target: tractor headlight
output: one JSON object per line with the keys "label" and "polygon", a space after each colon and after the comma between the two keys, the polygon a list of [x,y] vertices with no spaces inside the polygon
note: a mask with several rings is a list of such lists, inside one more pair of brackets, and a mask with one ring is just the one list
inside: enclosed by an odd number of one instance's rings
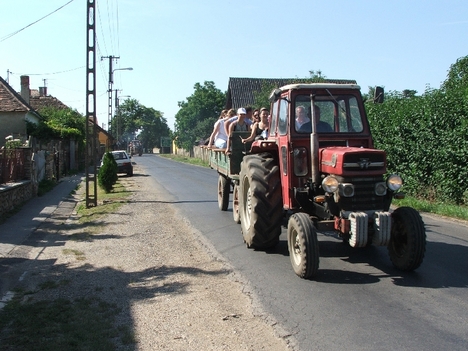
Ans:
{"label": "tractor headlight", "polygon": [[380,182],[375,184],[375,194],[378,196],[382,196],[386,195],[387,191],[387,187],[385,183],[386,182]]}
{"label": "tractor headlight", "polygon": [[350,197],[354,196],[354,185],[349,183],[344,183],[339,185],[339,192],[340,196],[346,197]]}
{"label": "tractor headlight", "polygon": [[401,177],[395,174],[391,175],[390,175],[387,180],[387,185],[390,190],[394,191],[398,191],[402,186],[403,182]]}
{"label": "tractor headlight", "polygon": [[322,182],[322,186],[325,191],[330,193],[334,193],[338,188],[339,187],[339,183],[337,179],[333,177],[329,176],[328,176],[324,178]]}

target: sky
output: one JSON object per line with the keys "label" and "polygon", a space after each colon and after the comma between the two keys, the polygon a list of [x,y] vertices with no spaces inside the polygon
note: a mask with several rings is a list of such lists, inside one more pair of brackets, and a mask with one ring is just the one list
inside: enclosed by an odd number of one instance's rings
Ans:
{"label": "sky", "polygon": [[[170,128],[174,130],[175,116],[179,109],[178,104],[194,93],[194,84],[212,80],[218,89],[226,92],[230,77],[267,78],[303,78],[309,76],[309,71],[321,71],[323,76],[334,79],[355,79],[365,94],[370,86],[384,86],[386,91],[412,89],[421,94],[429,87],[437,89],[446,78],[451,65],[468,54],[468,0],[372,0],[297,0],[293,1],[269,0],[94,0],[96,5],[96,113],[99,125],[106,127],[108,119],[108,102],[109,55],[120,58],[113,62],[114,76],[113,89],[117,89],[120,101],[129,97],[137,100],[143,105],[162,112]],[[30,75],[30,89],[46,86],[48,93],[82,114],[86,113],[87,0],[0,0],[0,74],[16,91],[20,91],[20,75]]]}

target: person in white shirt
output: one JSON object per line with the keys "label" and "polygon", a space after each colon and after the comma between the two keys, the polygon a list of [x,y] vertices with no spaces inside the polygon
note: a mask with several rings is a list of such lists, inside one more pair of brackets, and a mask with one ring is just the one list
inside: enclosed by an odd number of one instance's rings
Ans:
{"label": "person in white shirt", "polygon": [[223,111],[218,119],[219,120],[215,122],[214,127],[207,146],[209,149],[213,143],[216,148],[222,149],[226,148],[228,137],[225,131],[224,124],[227,120],[235,115],[235,110],[232,109],[228,111],[224,110]]}

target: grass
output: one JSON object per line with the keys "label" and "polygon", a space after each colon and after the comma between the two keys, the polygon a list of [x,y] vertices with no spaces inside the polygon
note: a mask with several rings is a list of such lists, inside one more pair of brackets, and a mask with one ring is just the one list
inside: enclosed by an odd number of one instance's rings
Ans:
{"label": "grass", "polygon": [[202,160],[198,158],[194,158],[186,156],[177,155],[169,154],[160,154],[160,156],[171,159],[175,161],[191,164],[205,167],[209,167],[209,163]]}
{"label": "grass", "polygon": [[[85,203],[80,203],[77,207],[77,213],[79,217],[79,223],[84,224],[92,222],[96,223],[101,218],[109,214],[114,213],[123,205],[128,202],[128,198],[132,193],[126,189],[119,180],[118,180],[113,189],[110,193],[106,193],[102,188],[98,187],[97,198],[99,202],[98,206],[87,208]],[[95,226],[95,230],[99,230],[99,226]]]}
{"label": "grass", "polygon": [[[38,285],[34,291],[24,291],[17,289],[13,298],[0,311],[0,351],[7,350],[42,350],[55,351],[68,350],[72,351],[91,350],[109,351],[118,349],[123,345],[131,345],[136,343],[136,338],[131,326],[118,324],[117,317],[121,310],[117,305],[111,304],[100,298],[93,296],[75,299],[38,300],[34,294],[43,290],[59,289],[71,282],[65,279],[57,281],[48,279]],[[100,205],[87,209],[84,204],[80,204],[77,212],[80,217],[80,223],[85,227],[89,226],[92,230],[99,231],[99,227],[94,225],[97,220],[102,217],[114,212],[126,202],[131,193],[118,181],[111,193],[107,194],[99,188],[97,196]],[[72,256],[79,261],[87,260],[83,251],[69,249],[63,249],[62,254]],[[92,236],[91,231],[86,228],[86,237]]]}
{"label": "grass", "polygon": [[[109,351],[117,349],[117,343],[128,345],[136,342],[135,337],[129,327],[124,325],[116,325],[116,318],[121,310],[115,304],[111,304],[99,298],[89,297],[72,300],[64,299],[59,299],[52,301],[45,301],[23,302],[25,295],[19,294],[0,311],[0,350],[46,350],[53,351],[96,350]],[[47,286],[46,289],[56,288],[53,286]]]}
{"label": "grass", "polygon": [[407,206],[412,207],[421,212],[426,212],[448,217],[455,218],[463,220],[468,220],[468,206],[450,204],[441,202],[436,202],[419,199],[412,197],[406,197],[405,199],[399,200],[394,200],[393,204],[399,207],[403,206]]}

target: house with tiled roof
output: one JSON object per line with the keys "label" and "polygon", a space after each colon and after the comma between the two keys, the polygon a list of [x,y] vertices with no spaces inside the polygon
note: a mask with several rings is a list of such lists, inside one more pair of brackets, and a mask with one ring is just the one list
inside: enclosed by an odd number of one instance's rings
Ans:
{"label": "house with tiled roof", "polygon": [[[228,85],[226,105],[226,109],[232,108],[236,109],[240,107],[253,106],[255,103],[255,95],[260,92],[266,87],[274,89],[289,84],[297,83],[301,80],[297,78],[244,78],[230,77]],[[356,84],[356,80],[330,79],[323,79],[323,82],[341,84]]]}
{"label": "house with tiled roof", "polygon": [[38,112],[29,104],[29,77],[27,81],[28,90],[24,89],[26,82],[22,80],[22,95],[18,94],[4,79],[0,77],[0,147],[4,146],[6,137],[11,136],[15,139],[25,140],[27,136],[27,122],[38,124],[42,118]]}
{"label": "house with tiled roof", "polygon": [[[43,109],[48,108],[63,109],[67,109],[71,108],[60,101],[60,100],[53,96],[47,94],[47,87],[39,87],[39,89],[30,89],[30,104],[34,109],[40,113]],[[100,149],[100,158],[105,151],[105,150],[110,148],[113,144],[114,140],[111,134],[96,124],[96,128],[97,136],[99,141]]]}
{"label": "house with tiled roof", "polygon": [[38,89],[30,89],[30,104],[35,110],[40,112],[42,109],[52,107],[50,108],[63,109],[68,109],[69,107],[63,103],[57,98],[47,94],[47,87],[41,87]]}

